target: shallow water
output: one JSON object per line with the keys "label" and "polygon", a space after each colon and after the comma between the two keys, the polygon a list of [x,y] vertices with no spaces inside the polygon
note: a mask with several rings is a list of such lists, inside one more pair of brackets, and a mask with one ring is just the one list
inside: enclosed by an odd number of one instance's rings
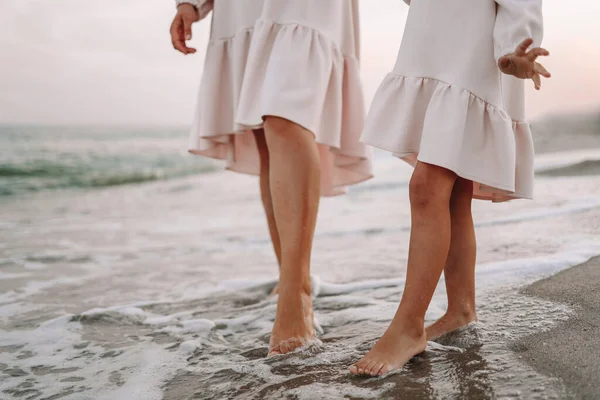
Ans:
{"label": "shallow water", "polygon": [[[388,157],[376,160],[377,177],[343,197],[323,200],[313,261],[316,318],[322,330],[322,344],[307,354],[296,354],[265,360],[267,341],[275,310],[275,299],[268,297],[276,270],[254,178],[222,172],[142,185],[35,195],[0,205],[0,393],[2,398],[63,399],[310,398],[562,398],[562,384],[528,368],[511,347],[516,338],[547,328],[569,316],[566,307],[516,294],[519,287],[600,254],[600,176],[540,176],[537,182],[537,200],[501,204],[475,203],[478,244],[478,298],[480,323],[468,332],[445,340],[443,345],[431,344],[427,352],[412,361],[404,370],[383,379],[353,378],[346,368],[368,350],[389,322],[401,295],[410,227],[407,198],[408,167]],[[537,160],[541,172],[600,159],[600,151],[544,155]],[[427,315],[429,322],[443,314],[445,305],[444,288],[441,283]]]}

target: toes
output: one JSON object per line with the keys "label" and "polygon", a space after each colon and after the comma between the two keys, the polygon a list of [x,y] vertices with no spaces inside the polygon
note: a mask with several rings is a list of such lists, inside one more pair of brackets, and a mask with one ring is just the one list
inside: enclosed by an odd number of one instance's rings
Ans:
{"label": "toes", "polygon": [[296,338],[289,340],[287,344],[290,353],[302,347],[302,341]]}
{"label": "toes", "polygon": [[360,363],[362,364],[358,365],[358,375],[363,375],[364,373],[364,363]]}
{"label": "toes", "polygon": [[283,354],[280,348],[280,346],[274,346],[276,347],[271,347],[269,350],[267,357],[268,358]]}
{"label": "toes", "polygon": [[371,374],[372,376],[376,376],[383,375],[382,370],[385,365],[385,363],[383,362],[378,362],[371,371]]}
{"label": "toes", "polygon": [[350,367],[350,372],[355,375],[360,375],[364,374],[365,359],[362,359],[360,360]]}
{"label": "toes", "polygon": [[291,341],[287,340],[286,341],[282,341],[279,345],[279,347],[281,354],[286,354],[292,351],[294,349],[292,348],[291,347]]}
{"label": "toes", "polygon": [[372,369],[377,362],[377,360],[372,360],[368,362],[367,361],[365,368],[365,375],[372,375],[372,372],[371,374]]}
{"label": "toes", "polygon": [[280,350],[278,349],[271,349],[268,354],[267,357],[268,358],[274,357],[275,356],[280,355],[282,354]]}
{"label": "toes", "polygon": [[372,365],[372,361],[368,359],[363,358],[352,366],[350,371],[356,375],[369,375],[369,369]]}
{"label": "toes", "polygon": [[353,375],[383,376],[394,369],[388,364],[382,361],[374,360],[368,360],[362,359],[348,368]]}
{"label": "toes", "polygon": [[302,347],[304,343],[301,339],[296,338],[281,341],[277,346],[273,346],[268,353],[268,357],[278,355],[287,354],[293,352],[293,351]]}

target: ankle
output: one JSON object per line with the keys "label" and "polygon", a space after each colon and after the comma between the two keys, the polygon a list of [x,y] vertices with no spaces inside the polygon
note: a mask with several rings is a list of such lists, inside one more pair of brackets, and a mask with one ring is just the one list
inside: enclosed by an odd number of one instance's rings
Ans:
{"label": "ankle", "polygon": [[310,278],[306,278],[295,276],[286,277],[282,274],[280,278],[279,287],[279,293],[300,293],[311,296],[312,290],[311,282]]}
{"label": "ankle", "polygon": [[410,337],[419,338],[426,334],[424,322],[424,318],[419,317],[415,317],[407,315],[398,315],[391,324],[395,324],[398,331],[398,333],[410,336]]}
{"label": "ankle", "polygon": [[461,303],[460,305],[454,306],[449,306],[446,315],[450,316],[462,322],[468,323],[477,319],[475,308],[475,304]]}

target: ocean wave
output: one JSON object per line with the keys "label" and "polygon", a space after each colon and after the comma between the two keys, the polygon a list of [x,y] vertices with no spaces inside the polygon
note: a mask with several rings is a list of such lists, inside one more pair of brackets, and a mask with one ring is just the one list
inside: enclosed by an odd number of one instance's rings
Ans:
{"label": "ocean wave", "polygon": [[22,165],[0,164],[0,177],[34,177],[57,176],[62,176],[69,171],[68,167],[64,165],[49,163],[39,163],[35,165]]}
{"label": "ocean wave", "polygon": [[538,174],[540,175],[552,177],[560,177],[583,176],[595,176],[600,175],[600,159],[595,160],[586,160],[566,166],[548,169],[539,172]]}
{"label": "ocean wave", "polygon": [[96,171],[93,166],[85,168],[70,167],[65,165],[54,164],[32,166],[0,165],[0,196],[10,196],[32,192],[74,188],[77,189],[96,188],[135,184],[177,178],[214,171],[216,169],[211,165],[197,165],[168,168],[120,169]]}
{"label": "ocean wave", "polygon": [[134,128],[32,127],[0,127],[0,148],[3,152],[0,163],[0,197],[19,195],[35,192],[74,188],[82,189],[134,184],[163,180],[204,173],[214,170],[214,164],[205,159],[190,156],[184,151],[186,131],[160,128]]}

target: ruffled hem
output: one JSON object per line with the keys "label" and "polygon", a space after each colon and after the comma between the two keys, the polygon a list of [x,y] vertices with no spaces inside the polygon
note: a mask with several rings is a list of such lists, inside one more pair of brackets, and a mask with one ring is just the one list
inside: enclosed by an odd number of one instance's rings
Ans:
{"label": "ruffled hem", "polygon": [[498,202],[519,198],[531,199],[533,195],[533,141],[528,123],[513,120],[501,109],[486,102],[469,91],[436,79],[404,76],[389,74],[378,90],[369,113],[361,140],[370,145],[389,151],[414,166],[417,160],[446,168],[475,183],[473,197]]}
{"label": "ruffled hem", "polygon": [[265,116],[278,116],[291,121],[314,133],[321,155],[321,192],[324,197],[346,193],[346,186],[361,182],[372,177],[370,149],[359,141],[364,123],[364,103],[357,58],[345,57],[333,42],[316,30],[298,24],[279,24],[262,20],[257,22],[253,31],[246,31],[226,40],[212,42],[209,48],[199,98],[199,104],[189,151],[195,154],[227,160],[227,169],[250,174],[260,174],[259,156],[252,130],[261,128]]}

